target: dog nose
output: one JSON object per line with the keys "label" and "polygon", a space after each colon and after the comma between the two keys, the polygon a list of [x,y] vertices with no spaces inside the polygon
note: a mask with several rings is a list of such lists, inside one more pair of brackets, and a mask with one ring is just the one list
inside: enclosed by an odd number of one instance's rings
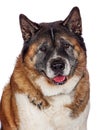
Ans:
{"label": "dog nose", "polygon": [[51,65],[52,70],[56,72],[61,71],[63,71],[65,67],[65,63],[61,60],[54,60]]}

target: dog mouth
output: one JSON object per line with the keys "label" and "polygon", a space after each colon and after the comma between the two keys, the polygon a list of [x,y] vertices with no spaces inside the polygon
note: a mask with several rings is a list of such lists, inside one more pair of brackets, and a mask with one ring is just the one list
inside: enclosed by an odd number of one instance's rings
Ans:
{"label": "dog mouth", "polygon": [[60,75],[56,76],[52,79],[54,83],[54,84],[58,85],[62,85],[67,81],[67,77],[63,75]]}
{"label": "dog mouth", "polygon": [[56,85],[64,85],[62,84],[66,83],[67,79],[67,76],[61,75],[60,74],[55,76],[52,78],[48,77],[46,73],[43,71],[41,71],[43,75],[47,77],[49,81],[50,80]]}

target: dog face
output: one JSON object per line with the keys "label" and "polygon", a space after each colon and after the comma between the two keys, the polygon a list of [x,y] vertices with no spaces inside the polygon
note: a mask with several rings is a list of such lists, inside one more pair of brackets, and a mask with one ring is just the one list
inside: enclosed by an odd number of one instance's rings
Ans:
{"label": "dog face", "polygon": [[[73,73],[75,68],[77,64],[77,60],[75,56],[73,46],[69,41],[65,40],[62,36],[62,34],[58,36],[59,33],[58,30],[55,30],[56,34],[55,35],[52,29],[50,33],[46,36],[49,38],[40,45],[34,58],[36,59],[35,64],[36,69],[40,72],[43,72],[48,78],[53,80],[55,84],[63,84],[67,80],[67,76],[72,74]],[[50,38],[48,37],[54,37],[53,41],[51,38]]]}
{"label": "dog face", "polygon": [[82,30],[81,19],[79,10],[76,6],[75,8],[73,8],[68,17],[63,21],[59,21],[51,23],[44,23],[38,24],[31,21],[25,16],[24,15],[20,15],[20,24],[23,37],[24,41],[24,46],[22,52],[23,61],[26,66],[34,71],[34,73],[37,73],[38,75],[45,76],[48,81],[49,81],[53,84],[60,85],[65,84],[69,78],[75,74],[80,74],[80,73],[83,69],[86,63],[86,50],[85,45],[81,36]]}

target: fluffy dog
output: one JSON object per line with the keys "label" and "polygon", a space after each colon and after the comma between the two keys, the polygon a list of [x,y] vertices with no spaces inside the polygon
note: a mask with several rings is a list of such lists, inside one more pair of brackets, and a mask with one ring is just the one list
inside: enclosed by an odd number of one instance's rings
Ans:
{"label": "fluffy dog", "polygon": [[81,19],[80,12],[78,7],[74,7],[71,11],[67,18],[63,21],[58,21],[50,23],[35,23],[28,19],[25,15],[21,14],[20,17],[20,24],[22,35],[24,40],[24,44],[21,53],[18,58],[12,75],[11,76],[10,81],[6,86],[3,92],[0,107],[0,115],[2,126],[2,130],[87,130],[86,123],[87,125],[87,118],[89,110],[89,79],[88,72],[86,66],[86,49],[84,41],[82,37],[82,24]]}

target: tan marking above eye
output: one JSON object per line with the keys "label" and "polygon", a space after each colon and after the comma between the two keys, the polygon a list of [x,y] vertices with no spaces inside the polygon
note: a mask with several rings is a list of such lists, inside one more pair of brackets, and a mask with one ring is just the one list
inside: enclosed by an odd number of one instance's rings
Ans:
{"label": "tan marking above eye", "polygon": [[66,48],[72,47],[73,48],[74,47],[71,43],[66,40],[62,38],[61,37],[60,41],[65,49]]}

